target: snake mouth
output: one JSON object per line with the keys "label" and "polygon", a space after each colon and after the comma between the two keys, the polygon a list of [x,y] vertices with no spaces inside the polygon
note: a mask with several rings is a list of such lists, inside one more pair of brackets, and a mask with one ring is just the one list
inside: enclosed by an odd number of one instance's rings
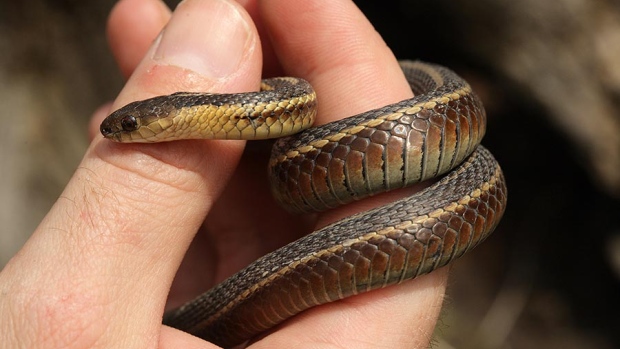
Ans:
{"label": "snake mouth", "polygon": [[100,128],[100,131],[104,138],[112,139],[115,138],[115,134],[118,132],[114,132],[114,130],[110,127],[104,127],[103,124]]}
{"label": "snake mouth", "polygon": [[111,127],[107,127],[103,125],[101,125],[100,130],[101,134],[106,138],[110,138],[112,137],[114,133]]}
{"label": "snake mouth", "polygon": [[121,135],[123,132],[123,130],[119,124],[112,115],[111,115],[104,119],[100,126],[100,132],[104,138],[119,142],[121,141]]}
{"label": "snake mouth", "polygon": [[121,135],[119,131],[115,131],[113,127],[105,126],[107,125],[102,124],[100,127],[100,131],[104,138],[119,142],[121,141]]}

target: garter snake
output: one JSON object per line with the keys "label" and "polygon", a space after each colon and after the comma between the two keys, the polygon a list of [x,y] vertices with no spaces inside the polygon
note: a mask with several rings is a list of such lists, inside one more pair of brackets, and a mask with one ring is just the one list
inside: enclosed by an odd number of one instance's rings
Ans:
{"label": "garter snake", "polygon": [[[199,297],[165,316],[164,323],[196,335],[221,346],[230,347],[253,337],[307,308],[404,281],[446,265],[482,241],[494,230],[505,210],[507,190],[501,169],[489,151],[478,145],[486,130],[486,115],[481,102],[465,81],[446,68],[426,63],[406,61],[400,64],[416,97],[277,140],[272,151],[269,168],[274,196],[285,207],[298,212],[327,209],[385,191],[407,186],[413,183],[443,175],[436,183],[414,195],[375,209],[346,218],[314,232],[263,257]],[[112,113],[101,125],[101,132],[106,138],[121,142],[151,142],[212,138],[257,139],[284,136],[310,127],[316,114],[316,95],[307,82],[294,78],[264,79],[260,92],[233,94],[177,93],[132,103]]]}

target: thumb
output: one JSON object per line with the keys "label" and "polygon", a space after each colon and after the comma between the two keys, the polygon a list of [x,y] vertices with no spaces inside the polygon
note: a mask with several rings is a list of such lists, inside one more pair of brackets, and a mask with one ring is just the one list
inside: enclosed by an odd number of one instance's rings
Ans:
{"label": "thumb", "polygon": [[[78,169],[59,199],[23,249],[0,274],[0,314],[11,314],[12,319],[0,321],[0,333],[22,332],[15,335],[22,343],[38,343],[32,347],[137,347],[156,346],[160,340],[161,317],[170,284],[189,243],[235,167],[242,151],[243,142],[195,141],[135,145],[113,143],[98,136],[91,145]],[[241,6],[228,0],[186,0],[178,7],[167,26],[139,65],[114,104],[115,109],[131,101],[178,91],[240,92],[255,89],[259,83],[261,67],[259,40],[252,22]],[[30,324],[28,328],[16,328],[16,324]]]}

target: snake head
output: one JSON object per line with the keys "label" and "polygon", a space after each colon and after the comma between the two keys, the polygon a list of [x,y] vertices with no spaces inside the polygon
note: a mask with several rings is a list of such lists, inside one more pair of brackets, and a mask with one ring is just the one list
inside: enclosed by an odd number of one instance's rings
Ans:
{"label": "snake head", "polygon": [[115,111],[107,117],[104,120],[100,126],[100,131],[104,137],[119,142],[153,142],[158,141],[157,136],[161,131],[170,126],[170,116],[174,108],[165,95],[131,103]]}

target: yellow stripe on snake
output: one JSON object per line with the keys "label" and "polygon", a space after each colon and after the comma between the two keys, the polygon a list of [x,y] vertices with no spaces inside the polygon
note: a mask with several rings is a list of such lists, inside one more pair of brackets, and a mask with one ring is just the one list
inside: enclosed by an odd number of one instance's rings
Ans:
{"label": "yellow stripe on snake", "polygon": [[132,103],[112,113],[100,126],[105,137],[118,142],[159,142],[186,139],[260,139],[289,136],[276,140],[268,166],[274,196],[285,208],[298,212],[324,210],[377,194],[443,175],[436,183],[412,196],[344,219],[312,233],[261,258],[189,303],[167,314],[163,322],[224,347],[230,347],[243,342],[308,308],[415,278],[448,264],[484,240],[499,223],[506,206],[507,192],[501,169],[489,151],[478,145],[486,130],[486,115],[481,102],[465,81],[446,68],[426,63],[406,61],[400,64],[416,97],[322,126],[310,128],[316,115],[316,95],[307,81],[295,78],[277,78],[263,80],[260,92],[236,94],[178,93]]}

